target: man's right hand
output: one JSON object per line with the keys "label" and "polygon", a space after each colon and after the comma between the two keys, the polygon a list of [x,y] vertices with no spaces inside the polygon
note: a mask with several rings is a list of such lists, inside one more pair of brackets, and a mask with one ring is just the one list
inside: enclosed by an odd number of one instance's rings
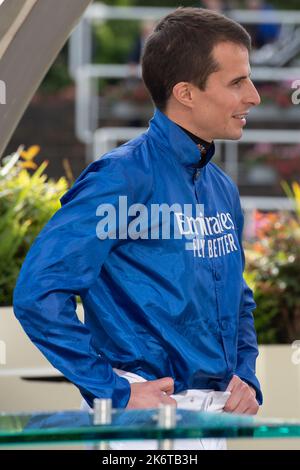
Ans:
{"label": "man's right hand", "polygon": [[137,408],[135,409],[150,408],[158,408],[160,403],[165,404],[177,405],[177,401],[169,396],[174,392],[174,381],[171,377],[167,377],[156,380],[143,382],[133,383],[131,385],[131,393],[129,401],[126,408],[128,409]]}

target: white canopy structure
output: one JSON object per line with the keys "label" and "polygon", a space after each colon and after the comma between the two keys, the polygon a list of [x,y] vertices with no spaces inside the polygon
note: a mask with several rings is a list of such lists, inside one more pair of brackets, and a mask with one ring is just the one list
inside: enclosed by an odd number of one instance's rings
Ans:
{"label": "white canopy structure", "polygon": [[0,0],[0,156],[1,156],[11,136],[37,88],[60,50],[86,9],[92,0]]}

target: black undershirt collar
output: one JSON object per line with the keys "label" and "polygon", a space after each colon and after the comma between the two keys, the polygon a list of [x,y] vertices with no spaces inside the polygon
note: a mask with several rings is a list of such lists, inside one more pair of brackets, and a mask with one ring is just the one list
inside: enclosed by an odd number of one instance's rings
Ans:
{"label": "black undershirt collar", "polygon": [[198,147],[200,152],[201,157],[197,167],[200,168],[206,165],[206,156],[208,148],[212,145],[212,143],[200,138],[186,129],[179,125],[178,125],[195,143]]}

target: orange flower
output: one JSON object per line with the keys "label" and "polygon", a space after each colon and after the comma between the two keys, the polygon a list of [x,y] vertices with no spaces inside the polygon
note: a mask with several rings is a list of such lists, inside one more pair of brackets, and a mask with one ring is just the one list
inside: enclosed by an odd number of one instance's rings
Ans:
{"label": "orange flower", "polygon": [[37,145],[33,146],[31,146],[27,151],[25,150],[22,151],[20,155],[22,159],[23,159],[26,161],[32,161],[40,151],[40,147]]}
{"label": "orange flower", "polygon": [[24,150],[20,153],[20,157],[24,160],[20,162],[21,169],[22,168],[35,170],[38,167],[36,163],[33,162],[33,160],[40,151],[40,147],[36,145],[35,146],[31,146],[27,149],[29,150]]}

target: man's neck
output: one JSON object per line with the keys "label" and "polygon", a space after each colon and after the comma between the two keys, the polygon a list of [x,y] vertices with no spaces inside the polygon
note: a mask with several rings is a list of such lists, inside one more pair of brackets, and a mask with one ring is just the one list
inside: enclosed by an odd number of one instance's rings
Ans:
{"label": "man's neck", "polygon": [[208,136],[204,129],[203,133],[200,129],[195,128],[190,116],[185,110],[183,113],[182,108],[176,107],[174,104],[169,106],[163,111],[166,116],[183,130],[187,133],[192,140],[197,144],[201,143],[206,147],[213,143],[213,139]]}
{"label": "man's neck", "polygon": [[205,140],[199,137],[186,129],[178,124],[177,124],[188,136],[188,137],[192,139],[199,149],[200,154],[200,158],[198,163],[196,166],[197,168],[201,168],[205,166],[207,163],[207,154],[208,150],[213,143]]}
{"label": "man's neck", "polygon": [[197,145],[202,145],[206,151],[210,147],[211,143],[199,137],[183,127],[184,126],[178,125]]}

